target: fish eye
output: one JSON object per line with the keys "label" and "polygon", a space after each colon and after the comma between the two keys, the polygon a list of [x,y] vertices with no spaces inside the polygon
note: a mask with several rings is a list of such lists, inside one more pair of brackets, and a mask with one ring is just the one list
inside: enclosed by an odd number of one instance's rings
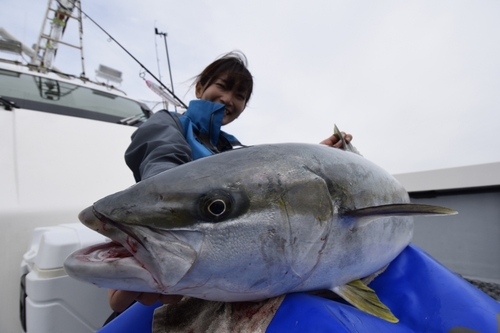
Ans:
{"label": "fish eye", "polygon": [[234,200],[230,194],[224,190],[212,190],[207,193],[201,197],[198,202],[200,217],[204,220],[210,222],[218,222],[223,220],[228,217],[231,213],[234,205]]}
{"label": "fish eye", "polygon": [[209,212],[215,216],[219,216],[223,214],[224,213],[226,209],[226,205],[224,201],[220,199],[216,199],[209,204],[207,208]]}

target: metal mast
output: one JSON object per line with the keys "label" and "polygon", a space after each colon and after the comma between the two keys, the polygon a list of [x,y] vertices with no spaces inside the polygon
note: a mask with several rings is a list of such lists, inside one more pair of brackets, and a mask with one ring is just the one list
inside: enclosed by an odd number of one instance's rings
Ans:
{"label": "metal mast", "polygon": [[[158,32],[158,30],[159,29],[155,28],[155,34],[157,35],[161,35],[164,37],[164,41],[166,50],[167,61],[168,65],[170,78],[171,86],[172,93],[174,94],[174,86],[173,84],[172,73],[169,58],[168,48],[167,43],[167,33],[162,32]],[[175,107],[176,109],[176,106]]]}
{"label": "metal mast", "polygon": [[[81,4],[80,0],[49,0],[46,13],[42,25],[40,34],[35,49],[35,56],[32,60],[32,64],[36,66],[39,71],[45,71],[52,68],[54,60],[56,56],[59,45],[60,44],[75,48],[80,50],[82,71],[81,76],[85,78],[85,72],[83,46],[83,34]],[[74,45],[61,41],[63,35],[67,26],[69,19],[75,19],[79,25],[79,45]],[[76,17],[72,14],[75,6],[78,8]]]}

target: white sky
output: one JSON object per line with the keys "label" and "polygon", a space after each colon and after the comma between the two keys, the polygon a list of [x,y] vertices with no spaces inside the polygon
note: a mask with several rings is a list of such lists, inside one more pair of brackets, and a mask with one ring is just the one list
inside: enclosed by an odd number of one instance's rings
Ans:
{"label": "white sky", "polygon": [[[188,0],[184,1],[158,0],[125,1],[121,0],[82,0],[83,11],[95,20],[157,76],[156,42],[163,83],[170,85],[163,38],[155,36],[154,28],[166,33],[176,93],[186,103],[195,96],[189,90],[192,78],[219,55],[235,49],[241,50],[247,55],[255,83],[254,94],[247,109],[239,119],[224,129],[248,145],[279,142],[304,142],[317,143],[332,133],[334,123],[342,130],[354,135],[353,143],[363,155],[392,173],[399,173],[500,161],[500,1],[482,1],[442,0],[401,1],[265,0]],[[100,63],[123,71],[124,82],[121,87],[131,96],[146,100],[160,100],[146,86],[139,76],[140,67],[86,18],[84,23],[84,44],[87,76],[93,79],[95,70]],[[0,24],[24,43],[31,46],[39,34],[47,4],[46,0],[0,0]],[[57,67],[75,74],[81,73],[78,54],[61,48],[55,62]],[[64,38],[70,40],[76,36],[76,24],[72,20]]]}

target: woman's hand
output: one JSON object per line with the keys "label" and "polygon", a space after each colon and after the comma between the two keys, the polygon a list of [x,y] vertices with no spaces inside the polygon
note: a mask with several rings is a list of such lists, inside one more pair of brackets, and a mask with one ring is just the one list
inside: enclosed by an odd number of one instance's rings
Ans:
{"label": "woman's hand", "polygon": [[138,292],[118,290],[113,290],[109,289],[108,292],[108,298],[110,306],[112,310],[120,313],[124,311],[135,301],[137,301],[146,306],[152,305],[158,301],[164,304],[170,304],[179,302],[183,296],[179,295],[166,295],[155,293]]}
{"label": "woman's hand", "polygon": [[[335,134],[320,142],[320,144],[323,144],[331,147],[338,148],[343,148],[342,140],[340,140]],[[345,132],[341,132],[342,135],[347,144],[348,143],[352,140],[353,136],[350,134],[346,134]]]}

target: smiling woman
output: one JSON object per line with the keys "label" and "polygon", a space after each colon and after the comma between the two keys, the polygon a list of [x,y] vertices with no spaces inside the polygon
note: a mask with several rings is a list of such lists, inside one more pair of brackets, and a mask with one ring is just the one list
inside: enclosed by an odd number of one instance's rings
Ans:
{"label": "smiling woman", "polygon": [[234,87],[234,84],[227,74],[215,80],[215,82],[207,87],[203,87],[200,83],[197,84],[196,95],[199,99],[220,103],[225,105],[225,110],[222,125],[227,125],[241,115],[246,105],[246,92],[237,91],[240,89]]}
{"label": "smiling woman", "polygon": [[253,79],[247,68],[247,60],[242,52],[231,52],[218,59],[211,64],[200,74],[195,78],[196,94],[199,100],[191,101],[187,110],[183,115],[173,114],[165,110],[159,111],[133,135],[132,142],[125,155],[126,161],[134,174],[136,181],[150,177],[161,172],[196,159],[232,149],[235,146],[241,145],[237,139],[221,130],[221,126],[231,123],[243,112],[251,95],[253,87]]}
{"label": "smiling woman", "polygon": [[[196,83],[196,97],[200,99],[220,103],[225,105],[226,109],[222,125],[226,125],[236,119],[243,111],[251,96],[253,89],[253,80],[251,75],[247,68],[246,58],[242,53],[238,54],[233,52],[215,61],[206,68],[197,76]],[[236,61],[227,61],[226,57],[232,54],[237,55]]]}

